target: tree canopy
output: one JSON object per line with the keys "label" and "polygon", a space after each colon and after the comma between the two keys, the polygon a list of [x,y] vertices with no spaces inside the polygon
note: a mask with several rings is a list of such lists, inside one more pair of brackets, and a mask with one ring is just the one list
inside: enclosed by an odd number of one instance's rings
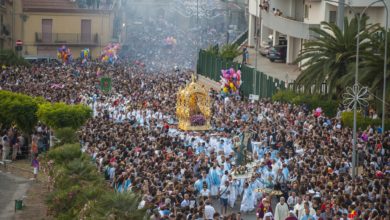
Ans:
{"label": "tree canopy", "polygon": [[1,127],[9,127],[13,124],[17,126],[20,130],[26,133],[29,133],[33,131],[35,125],[37,124],[38,120],[36,113],[38,111],[39,105],[42,101],[42,99],[30,97],[30,96],[20,94],[7,91],[0,91],[0,121]]}
{"label": "tree canopy", "polygon": [[92,110],[87,106],[79,104],[75,105],[68,105],[64,103],[55,103],[53,104],[49,103],[45,103],[40,105],[37,114],[40,120],[47,125],[55,129],[60,128],[70,127],[76,129],[83,125],[92,115]]}

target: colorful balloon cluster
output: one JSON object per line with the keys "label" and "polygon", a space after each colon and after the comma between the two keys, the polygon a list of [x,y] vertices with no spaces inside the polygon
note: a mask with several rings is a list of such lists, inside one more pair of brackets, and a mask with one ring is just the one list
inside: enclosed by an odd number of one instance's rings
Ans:
{"label": "colorful balloon cluster", "polygon": [[118,58],[118,55],[117,55],[120,49],[120,44],[118,43],[110,43],[103,49],[101,57],[101,61],[104,62],[114,63]]}
{"label": "colorful balloon cluster", "polygon": [[175,38],[171,36],[169,37],[167,37],[164,41],[167,46],[171,46],[176,45],[177,42]]}
{"label": "colorful balloon cluster", "polygon": [[70,63],[72,61],[72,57],[71,50],[64,45],[65,46],[63,46],[59,48],[58,47],[57,54],[57,58],[61,60],[62,60],[63,63],[66,64]]}
{"label": "colorful balloon cluster", "polygon": [[87,62],[90,58],[90,49],[88,48],[84,48],[86,49],[81,50],[80,55],[81,60],[82,58],[82,63],[83,63]]}
{"label": "colorful balloon cluster", "polygon": [[236,96],[239,92],[239,89],[242,83],[241,78],[241,71],[239,70],[235,71],[234,68],[232,68],[225,70],[221,70],[221,78],[220,82],[221,84],[222,94],[227,95],[236,94]]}

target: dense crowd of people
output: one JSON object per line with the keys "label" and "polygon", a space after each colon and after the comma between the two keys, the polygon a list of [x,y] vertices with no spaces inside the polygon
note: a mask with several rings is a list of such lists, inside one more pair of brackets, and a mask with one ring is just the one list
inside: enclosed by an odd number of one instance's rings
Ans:
{"label": "dense crowd of people", "polygon": [[[124,42],[129,42],[124,44],[121,53],[122,58],[127,58],[132,61],[140,63],[146,67],[148,71],[154,72],[163,71],[170,71],[173,66],[177,66],[180,69],[196,69],[196,58],[200,48],[224,44],[228,41],[231,43],[238,36],[244,32],[247,26],[244,16],[244,9],[240,9],[238,5],[217,0],[183,1],[180,0],[152,7],[148,4],[135,3],[126,15],[127,22],[123,24],[125,29]],[[228,15],[229,8],[233,8],[235,13]],[[174,42],[166,43],[169,38],[174,39]]]}
{"label": "dense crowd of people", "polygon": [[[177,66],[182,69],[191,69],[195,68],[197,51],[201,48],[206,48],[210,45],[214,45],[224,43],[226,38],[225,33],[219,32],[214,28],[212,24],[208,26],[200,26],[194,29],[189,29],[185,30],[178,28],[176,24],[169,20],[162,17],[155,19],[149,16],[147,19],[143,19],[144,25],[135,25],[133,24],[128,26],[127,37],[131,43],[123,51],[130,60],[134,61],[134,60],[144,64],[148,71],[154,72],[159,71],[166,71],[171,70],[173,66]],[[166,39],[172,37],[176,41],[174,42],[167,44]]]}
{"label": "dense crowd of people", "polygon": [[[343,127],[339,118],[330,118],[312,111],[305,106],[298,106],[266,100],[254,101],[224,97],[214,91],[208,92],[212,99],[212,130],[204,132],[183,132],[176,128],[177,120],[175,115],[176,95],[177,89],[190,81],[191,71],[167,71],[150,73],[138,65],[117,62],[115,65],[98,64],[61,66],[48,64],[36,65],[29,67],[8,67],[2,70],[0,76],[0,89],[44,97],[50,101],[61,101],[69,103],[84,103],[94,109],[94,117],[80,131],[81,149],[91,155],[97,166],[118,193],[130,191],[143,195],[139,207],[148,209],[152,219],[217,219],[222,216],[226,219],[238,219],[256,214],[258,219],[307,219],[319,220],[356,218],[361,219],[386,219],[390,214],[389,188],[390,161],[389,157],[390,135],[388,131],[382,135],[373,127],[358,131],[358,176],[353,180],[351,176],[352,144],[352,133],[350,128]],[[3,153],[25,145],[25,141],[15,129],[1,132]],[[42,148],[48,146],[48,129],[41,125],[32,139],[33,145]],[[254,163],[252,177],[238,178],[233,174],[246,159]],[[100,76],[111,76],[113,86],[111,93],[102,93],[99,88]],[[219,209],[215,204],[217,200],[222,202]],[[279,190],[281,195],[272,195]]]}

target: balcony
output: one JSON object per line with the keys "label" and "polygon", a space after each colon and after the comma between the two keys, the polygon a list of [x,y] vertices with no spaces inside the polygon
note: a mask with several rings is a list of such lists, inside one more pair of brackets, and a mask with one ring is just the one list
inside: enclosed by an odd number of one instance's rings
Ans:
{"label": "balcony", "polygon": [[275,15],[271,12],[267,12],[263,10],[261,14],[261,16],[263,20],[263,25],[267,27],[277,31],[283,34],[296,38],[307,39],[307,40],[312,38],[313,36],[312,31],[311,33],[310,28],[316,26],[320,26],[317,24],[311,24],[305,23],[302,21],[298,21],[288,17],[278,16]]}
{"label": "balcony", "polygon": [[96,34],[92,34],[70,33],[37,33],[36,31],[35,36],[35,44],[44,46],[57,45],[78,46],[97,46],[99,43],[99,36],[96,32]]}

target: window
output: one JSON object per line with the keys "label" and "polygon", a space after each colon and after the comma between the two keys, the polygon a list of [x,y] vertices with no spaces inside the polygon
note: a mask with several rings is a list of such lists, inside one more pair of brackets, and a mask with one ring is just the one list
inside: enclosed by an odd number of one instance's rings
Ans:
{"label": "window", "polygon": [[48,43],[52,41],[52,19],[42,19],[42,42]]}
{"label": "window", "polygon": [[90,43],[91,41],[91,20],[87,20],[83,19],[82,21],[81,19],[81,42],[86,43]]}
{"label": "window", "polygon": [[337,12],[335,11],[329,11],[329,23],[336,23],[337,19]]}
{"label": "window", "polygon": [[305,4],[304,9],[304,18],[308,18],[309,16],[309,6]]}

